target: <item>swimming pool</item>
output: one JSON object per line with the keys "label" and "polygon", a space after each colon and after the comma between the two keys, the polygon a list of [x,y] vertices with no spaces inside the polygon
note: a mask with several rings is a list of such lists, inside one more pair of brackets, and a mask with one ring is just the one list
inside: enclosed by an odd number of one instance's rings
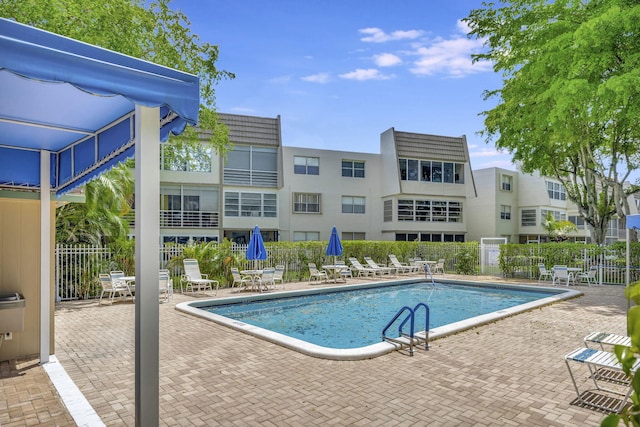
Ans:
{"label": "swimming pool", "polygon": [[[396,349],[393,344],[381,341],[381,330],[402,306],[414,307],[418,302],[427,303],[431,308],[430,335],[432,339],[559,300],[579,295],[578,291],[518,285],[484,284],[447,280],[436,284],[435,288],[429,283],[409,279],[383,283],[374,283],[220,299],[177,304],[176,309],[205,318],[282,345],[312,356],[342,360],[354,360],[377,356]],[[424,330],[424,319],[417,319],[416,331]]]}

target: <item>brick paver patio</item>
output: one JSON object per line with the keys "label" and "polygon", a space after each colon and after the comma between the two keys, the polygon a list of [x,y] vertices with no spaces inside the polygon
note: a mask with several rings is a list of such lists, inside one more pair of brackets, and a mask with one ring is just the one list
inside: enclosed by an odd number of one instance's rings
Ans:
{"label": "brick paver patio", "polygon": [[[239,332],[179,312],[174,309],[176,303],[194,298],[177,294],[172,302],[160,304],[160,418],[162,426],[264,425],[268,426],[333,425],[402,426],[427,425],[450,426],[463,425],[598,426],[604,415],[594,410],[573,405],[575,395],[562,355],[581,345],[583,335],[596,329],[625,334],[627,302],[621,286],[579,287],[584,296],[518,315],[432,342],[429,352],[417,351],[414,358],[397,352],[365,361],[331,361],[309,357]],[[130,301],[100,306],[94,301],[59,303],[56,308],[56,356],[105,424],[111,426],[134,426],[134,306]],[[29,425],[74,425],[43,369],[33,361],[2,362],[0,374],[0,423],[1,427]],[[578,369],[580,380],[586,382],[586,373]],[[287,285],[287,289],[309,286],[303,284]],[[217,296],[229,295],[228,290],[221,290]]]}

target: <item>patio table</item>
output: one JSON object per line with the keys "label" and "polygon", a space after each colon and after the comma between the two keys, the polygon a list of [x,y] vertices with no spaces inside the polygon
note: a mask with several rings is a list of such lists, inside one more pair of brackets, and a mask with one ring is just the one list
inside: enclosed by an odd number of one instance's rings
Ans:
{"label": "patio table", "polygon": [[[330,272],[333,279],[334,283],[337,283],[337,279],[341,272],[347,270],[349,267],[345,265],[341,264],[335,264],[331,265],[323,265],[321,268]],[[346,278],[345,281],[346,283]]]}

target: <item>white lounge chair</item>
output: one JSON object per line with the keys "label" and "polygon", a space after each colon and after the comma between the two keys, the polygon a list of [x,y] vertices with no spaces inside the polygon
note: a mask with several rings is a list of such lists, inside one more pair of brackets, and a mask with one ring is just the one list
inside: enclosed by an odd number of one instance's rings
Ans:
{"label": "white lounge chair", "polygon": [[350,256],[349,261],[357,274],[358,278],[363,276],[367,277],[370,276],[374,276],[377,274],[376,270],[362,266],[362,264],[356,259],[358,258],[351,257]]}
{"label": "white lounge chair", "polygon": [[575,282],[581,282],[584,280],[590,287],[591,284],[598,285],[597,279],[598,267],[594,265],[589,268],[588,272],[578,272],[575,276]]}
{"label": "white lounge chair", "polygon": [[376,271],[380,275],[392,275],[395,271],[395,269],[390,267],[384,266],[379,266],[372,258],[368,257],[365,256],[364,259],[368,266]]}
{"label": "white lounge chair", "polygon": [[216,295],[220,283],[216,280],[208,279],[208,275],[200,272],[198,261],[195,259],[184,259],[183,262],[185,273],[181,280],[182,284],[184,284],[186,292],[190,290],[192,294],[198,292],[212,291],[215,284]]}
{"label": "white lounge chair", "polygon": [[308,262],[309,274],[309,283],[310,285],[312,281],[319,281],[321,280],[325,282],[328,280],[328,276],[326,272],[326,271],[318,269],[315,263],[310,262],[309,264]]}
{"label": "white lounge chair", "polygon": [[[583,347],[576,349],[565,355],[564,359],[577,395],[577,400],[586,405],[610,411],[620,412],[625,406],[630,395],[633,390],[630,381],[620,381],[620,377],[625,378],[624,374],[615,378],[611,377],[610,372],[623,373],[622,367],[614,353],[596,349]],[[584,365],[589,369],[589,377],[593,380],[596,391],[610,393],[623,397],[617,406],[612,406],[602,402],[610,401],[610,399],[586,399],[579,389],[572,370],[571,365],[576,363]],[[640,359],[637,359],[631,369],[632,374],[636,372],[640,366]],[[608,371],[609,375],[605,376],[598,374],[602,370]],[[602,386],[603,381],[615,388],[606,388]]]}
{"label": "white lounge chair", "polygon": [[389,254],[388,256],[397,273],[400,274],[406,274],[415,272],[419,271],[413,266],[409,265],[405,263],[401,263],[397,258],[395,254]]}
{"label": "white lounge chair", "polygon": [[601,349],[605,350],[604,346],[607,345],[608,346],[623,345],[621,346],[631,347],[631,339],[629,336],[621,335],[605,332],[596,331],[591,333],[584,337],[584,341],[585,347],[590,347],[590,344],[599,344]]}

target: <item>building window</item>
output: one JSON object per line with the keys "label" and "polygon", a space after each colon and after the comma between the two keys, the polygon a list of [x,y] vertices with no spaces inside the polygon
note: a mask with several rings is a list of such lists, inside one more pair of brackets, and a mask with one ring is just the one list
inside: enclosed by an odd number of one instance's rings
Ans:
{"label": "building window", "polygon": [[319,175],[319,157],[312,157],[294,156],[294,173],[296,174]]}
{"label": "building window", "polygon": [[585,222],[583,217],[579,216],[569,216],[568,219],[571,222],[575,225],[577,229],[581,230],[585,229]]}
{"label": "building window", "polygon": [[192,146],[179,146],[169,143],[161,144],[161,164],[163,170],[172,171],[197,172],[211,172],[212,168],[212,148],[201,144],[196,144]]}
{"label": "building window", "polygon": [[444,222],[462,222],[462,202],[444,201],[422,200],[408,200],[398,200],[398,221]]}
{"label": "building window", "polygon": [[365,213],[365,197],[349,196],[342,196],[342,213],[346,213],[363,214]]}
{"label": "building window", "polygon": [[535,226],[536,224],[536,210],[534,209],[523,209],[521,212],[521,226]]}
{"label": "building window", "polygon": [[226,184],[266,187],[277,187],[278,183],[277,148],[245,146],[236,145],[232,150],[227,153],[227,160],[223,170],[223,182]]}
{"label": "building window", "polygon": [[505,205],[501,205],[500,215],[500,219],[505,220],[511,220],[511,206]]}
{"label": "building window", "polygon": [[190,244],[204,242],[202,243],[215,242],[219,241],[217,236],[179,236],[163,235],[162,238],[163,244]]}
{"label": "building window", "polygon": [[551,213],[552,217],[553,217],[554,221],[562,221],[566,220],[566,212],[562,211],[541,209],[541,225],[544,225],[544,221],[545,221],[549,213]]}
{"label": "building window", "polygon": [[319,239],[319,232],[305,231],[295,231],[293,234],[293,241],[318,241]]}
{"label": "building window", "polygon": [[416,233],[396,233],[395,238],[396,241],[417,241],[418,239],[418,234]]}
{"label": "building window", "polygon": [[506,191],[512,191],[513,178],[512,176],[503,174],[502,176],[501,174],[501,190]]}
{"label": "building window", "polygon": [[342,232],[341,237],[342,240],[365,240],[365,233],[363,232]]}
{"label": "building window", "polygon": [[180,227],[202,228],[219,226],[218,199],[218,190],[209,188],[176,185],[174,186],[161,186],[160,193],[160,226],[173,228]]}
{"label": "building window", "polygon": [[269,217],[273,218],[277,217],[277,195],[269,193],[230,192],[225,192],[224,205],[224,210],[225,216],[236,217]]}
{"label": "building window", "polygon": [[365,163],[362,161],[342,160],[342,177],[348,177],[365,178]]}
{"label": "building window", "polygon": [[320,194],[302,193],[294,193],[293,210],[294,213],[320,213]]}
{"label": "building window", "polygon": [[559,183],[550,181],[546,181],[548,193],[550,199],[561,200],[566,200],[566,193],[563,185]]}
{"label": "building window", "polygon": [[393,220],[393,201],[391,200],[385,200],[383,203],[383,220],[384,222],[388,222]]}
{"label": "building window", "polygon": [[398,200],[398,221],[414,221],[414,200]]}
{"label": "building window", "polygon": [[399,163],[400,179],[407,181],[415,181],[441,183],[442,182],[447,183],[464,184],[464,164],[460,163],[422,160],[399,158]]}

